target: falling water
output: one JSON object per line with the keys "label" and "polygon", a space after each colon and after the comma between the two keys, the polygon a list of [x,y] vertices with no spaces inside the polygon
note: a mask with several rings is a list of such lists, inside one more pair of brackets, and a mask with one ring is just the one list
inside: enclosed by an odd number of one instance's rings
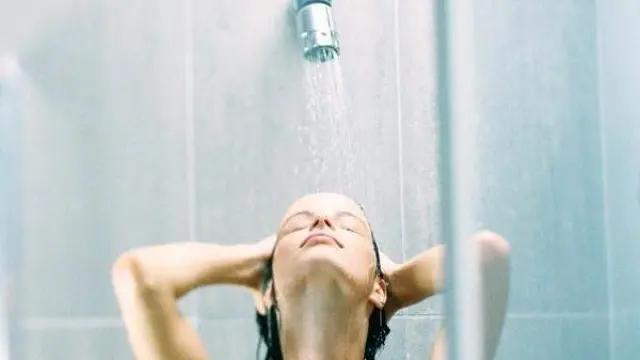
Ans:
{"label": "falling water", "polygon": [[307,168],[309,178],[312,179],[315,191],[334,191],[352,194],[356,192],[356,186],[362,183],[362,168],[359,167],[361,146],[357,144],[357,125],[349,115],[342,74],[340,64],[338,60],[326,62],[305,62],[305,91],[307,103],[307,117],[300,123],[299,134],[300,139],[306,146],[310,156],[310,164]]}

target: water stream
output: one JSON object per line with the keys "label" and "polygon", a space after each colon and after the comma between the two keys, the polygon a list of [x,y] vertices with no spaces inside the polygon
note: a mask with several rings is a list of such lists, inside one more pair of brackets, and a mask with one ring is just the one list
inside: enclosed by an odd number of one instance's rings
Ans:
{"label": "water stream", "polygon": [[299,139],[306,147],[310,156],[310,166],[306,167],[308,178],[313,181],[313,191],[332,191],[353,194],[358,184],[362,184],[361,151],[362,147],[358,140],[357,132],[358,126],[350,115],[340,63],[338,59],[327,62],[305,62],[305,89],[307,109],[307,117],[300,122],[298,131]]}

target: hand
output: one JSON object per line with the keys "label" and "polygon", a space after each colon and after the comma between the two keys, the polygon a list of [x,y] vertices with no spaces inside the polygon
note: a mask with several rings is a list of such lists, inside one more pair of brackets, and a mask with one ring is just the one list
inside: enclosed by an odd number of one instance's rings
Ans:
{"label": "hand", "polygon": [[379,253],[380,257],[380,260],[381,266],[384,276],[384,280],[388,283],[390,283],[396,270],[399,266],[400,265],[396,263],[391,260],[387,255],[382,252]]}
{"label": "hand", "polygon": [[251,291],[257,311],[262,314],[266,314],[264,295],[261,288],[262,284],[263,270],[267,262],[272,256],[274,247],[277,239],[276,235],[271,235],[264,238],[253,245],[257,251],[261,259],[263,259],[261,266],[253,276],[254,278],[252,282]]}
{"label": "hand", "polygon": [[261,240],[255,244],[256,248],[257,248],[260,255],[264,257],[265,261],[267,261],[272,255],[273,251],[276,241],[276,236],[275,234],[266,237]]}
{"label": "hand", "polygon": [[380,261],[384,279],[387,285],[387,304],[391,304],[393,306],[387,306],[386,308],[388,312],[387,316],[390,318],[395,311],[395,299],[393,290],[396,277],[395,274],[400,265],[392,261],[387,255],[380,251]]}
{"label": "hand", "polygon": [[256,254],[259,261],[249,275],[250,279],[248,281],[250,289],[251,288],[260,294],[264,268],[272,255],[276,240],[276,235],[270,235],[257,242],[250,245],[252,254]]}

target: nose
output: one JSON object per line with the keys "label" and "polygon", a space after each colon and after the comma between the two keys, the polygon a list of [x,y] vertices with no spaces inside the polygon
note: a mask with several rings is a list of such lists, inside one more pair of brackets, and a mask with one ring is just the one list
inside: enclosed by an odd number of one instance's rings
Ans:
{"label": "nose", "polygon": [[313,229],[316,228],[321,229],[325,227],[327,227],[333,230],[334,228],[333,224],[332,223],[327,216],[320,216],[315,219],[315,220],[311,228]]}

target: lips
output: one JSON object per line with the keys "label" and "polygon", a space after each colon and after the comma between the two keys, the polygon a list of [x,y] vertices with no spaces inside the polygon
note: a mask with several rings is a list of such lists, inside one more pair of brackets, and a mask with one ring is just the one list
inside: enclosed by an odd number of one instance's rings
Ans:
{"label": "lips", "polygon": [[310,235],[301,243],[300,248],[301,248],[307,245],[325,244],[336,245],[341,248],[344,246],[334,237],[330,235],[323,233],[316,233]]}

